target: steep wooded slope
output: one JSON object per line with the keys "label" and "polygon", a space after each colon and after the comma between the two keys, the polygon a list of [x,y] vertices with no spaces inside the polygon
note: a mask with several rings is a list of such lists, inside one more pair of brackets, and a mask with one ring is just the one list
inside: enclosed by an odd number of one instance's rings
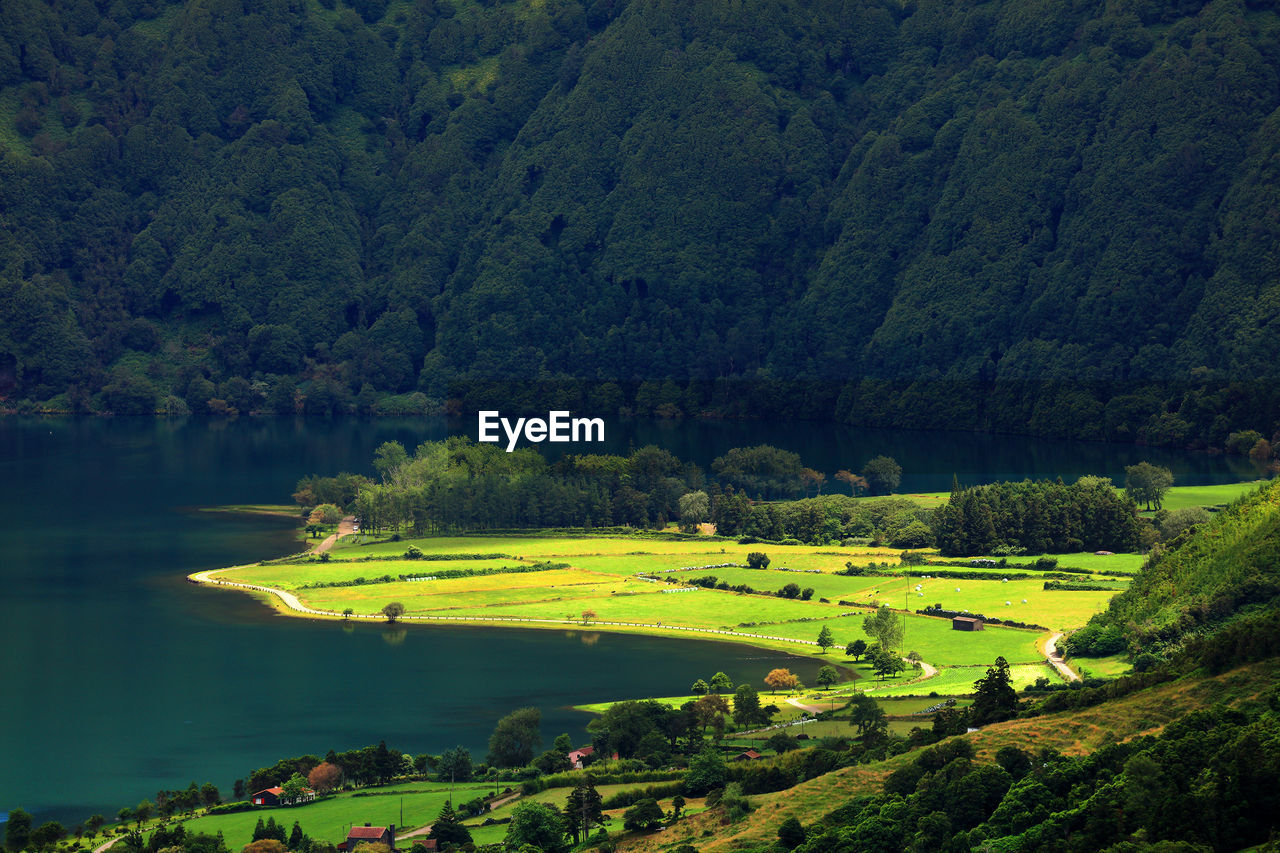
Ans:
{"label": "steep wooded slope", "polygon": [[[1271,2],[984,2],[573,0],[531,2],[194,0],[181,3],[14,0],[0,11],[0,393],[40,400],[75,389],[63,403],[127,411],[182,400],[199,413],[212,397],[246,408],[329,410],[416,388],[440,399],[497,379],[619,382],[628,406],[903,422],[881,383],[931,382],[898,400],[975,400],[938,409],[942,423],[1166,442],[1222,441],[1228,429],[1250,426],[1270,436],[1280,401],[1266,386],[1224,391],[1222,383],[1274,377],[1280,351],[1279,192],[1280,19]],[[721,380],[814,381],[819,392],[743,397],[712,386]],[[676,383],[640,394],[644,379]]]}

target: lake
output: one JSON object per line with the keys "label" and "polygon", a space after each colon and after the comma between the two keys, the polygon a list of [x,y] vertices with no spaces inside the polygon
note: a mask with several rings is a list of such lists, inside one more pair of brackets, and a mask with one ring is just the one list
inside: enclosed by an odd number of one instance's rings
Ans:
{"label": "lake", "polygon": [[[354,748],[380,741],[412,753],[465,745],[482,758],[493,723],[510,710],[531,704],[542,709],[545,742],[566,731],[583,744],[587,717],[567,707],[584,701],[681,693],[696,679],[723,669],[735,680],[760,680],[772,666],[791,666],[810,684],[817,665],[736,645],[588,632],[420,626],[396,630],[282,618],[247,597],[185,583],[188,572],[282,555],[297,549],[288,520],[201,512],[197,507],[238,503],[288,503],[296,480],[307,473],[372,472],[369,461],[377,444],[395,438],[409,447],[456,432],[475,434],[474,420],[197,420],[0,418],[0,512],[5,520],[0,556],[0,814],[15,807],[71,825],[98,811],[108,816],[163,789],[212,780],[229,797],[232,780],[285,756]],[[801,453],[806,465],[833,474],[883,452],[904,465],[903,491],[946,490],[954,473],[964,482],[1101,473],[1121,479],[1124,466],[1144,459],[1173,468],[1179,484],[1228,482],[1257,476],[1245,460],[1124,446],[952,433],[891,432],[814,423],[608,422],[603,446],[543,445],[549,452],[620,452],[652,442],[705,466],[730,447],[769,442]]]}

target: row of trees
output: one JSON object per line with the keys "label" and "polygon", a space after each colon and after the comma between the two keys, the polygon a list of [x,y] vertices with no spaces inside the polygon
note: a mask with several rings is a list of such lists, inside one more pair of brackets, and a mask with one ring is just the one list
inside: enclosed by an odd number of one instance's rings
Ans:
{"label": "row of trees", "polygon": [[1139,544],[1140,524],[1133,498],[1118,496],[1108,479],[1086,475],[1069,486],[1059,481],[1000,483],[962,489],[954,485],[948,503],[935,511],[933,523],[937,546],[943,555],[958,556],[1009,553],[1075,552],[1085,550],[1133,551]]}
{"label": "row of trees", "polygon": [[851,499],[818,498],[794,503],[756,504],[740,489],[750,487],[759,495],[804,489],[798,455],[767,446],[732,450],[712,463],[717,479],[710,481],[698,466],[680,460],[667,451],[653,446],[636,449],[626,456],[602,455],[569,456],[550,464],[532,448],[507,453],[495,445],[457,437],[421,445],[411,455],[397,442],[384,443],[374,454],[379,483],[347,472],[333,477],[306,476],[298,482],[293,499],[308,512],[329,504],[356,514],[369,532],[408,526],[419,533],[472,529],[524,527],[662,526],[673,520],[690,533],[709,520],[724,534],[825,541],[833,536],[876,532],[878,523],[891,530],[912,525],[902,504],[861,506]]}

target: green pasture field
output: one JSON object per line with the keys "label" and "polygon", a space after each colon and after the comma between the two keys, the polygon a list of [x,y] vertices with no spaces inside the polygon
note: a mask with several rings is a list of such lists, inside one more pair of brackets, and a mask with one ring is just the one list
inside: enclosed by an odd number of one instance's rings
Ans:
{"label": "green pasture field", "polygon": [[[1072,568],[1088,570],[1097,574],[1105,574],[1110,570],[1126,572],[1137,572],[1147,560],[1147,555],[1135,553],[1118,553],[1110,555],[1099,555],[1093,552],[1075,552],[1073,553],[1047,555],[1057,560],[1059,568]],[[998,572],[1034,572],[1032,568],[1010,565],[1005,568],[992,570]],[[1006,559],[1011,563],[1033,563],[1036,557],[1019,556]],[[932,568],[969,571],[969,566],[937,566]],[[970,558],[953,558],[957,560],[980,559],[1000,560],[996,555]],[[917,569],[923,573],[928,573],[930,566],[924,566]]]}
{"label": "green pasture field", "polygon": [[[905,683],[900,678],[897,684],[890,679],[874,683],[868,682],[861,686],[869,694],[877,698],[891,696],[919,696],[926,697],[935,692],[941,697],[967,695],[972,693],[974,682],[985,675],[986,669],[982,666],[953,666],[940,671],[938,675],[915,683]],[[1047,663],[1013,665],[1010,667],[1011,685],[1017,692],[1035,682],[1037,678],[1048,677],[1054,683],[1061,683],[1064,679]]]}
{"label": "green pasture field", "polygon": [[[1242,495],[1253,491],[1263,484],[1263,480],[1205,486],[1173,486],[1166,493],[1162,501],[1163,508],[1170,510],[1191,506],[1224,506]],[[932,507],[941,506],[949,501],[949,492],[937,492],[906,495],[902,496],[910,498],[923,506]],[[1125,489],[1116,487],[1117,493],[1123,494]],[[1146,504],[1139,504],[1140,510]],[[863,500],[874,500],[869,497]]]}
{"label": "green pasture field", "polygon": [[538,611],[536,618],[561,619],[577,619],[586,608],[604,612],[595,604],[599,601],[612,602],[620,594],[651,595],[651,590],[641,588],[642,582],[576,573],[565,573],[558,583],[536,583],[541,572],[515,575],[490,576],[474,580],[505,580],[513,585],[507,588],[431,589],[438,584],[453,583],[445,581],[408,581],[347,587],[334,587],[300,591],[300,599],[315,607],[340,611],[350,606],[356,613],[378,613],[388,602],[399,601],[405,606],[407,615],[454,615],[499,617],[532,615],[530,610]]}
{"label": "green pasture field", "polygon": [[[471,616],[503,616],[546,619],[562,619],[580,614],[583,609],[591,609],[597,614],[593,621],[619,621],[732,630],[750,633],[769,633],[737,627],[743,623],[818,617],[834,617],[842,615],[850,610],[834,605],[702,589],[664,593],[665,586],[632,580],[619,581],[595,594],[575,596],[572,604],[557,599],[568,598],[567,593],[549,590],[547,599],[486,607],[460,607],[450,613]],[[424,603],[404,601],[411,613]],[[812,634],[815,639],[820,626],[813,624]],[[613,594],[616,588],[634,594]]]}
{"label": "green pasture field", "polygon": [[[1267,482],[1261,479],[1256,481],[1206,486],[1175,486],[1169,489],[1162,499],[1161,506],[1168,511],[1192,506],[1215,507],[1225,506],[1241,496],[1254,491]],[[1140,508],[1144,508],[1146,504],[1139,504]]]}
{"label": "green pasture field", "polygon": [[[311,803],[291,807],[259,808],[231,814],[199,817],[185,823],[186,831],[214,834],[221,830],[230,849],[238,850],[252,840],[252,834],[258,820],[272,817],[288,831],[296,820],[309,837],[335,844],[343,840],[349,825],[368,823],[378,826],[393,824],[414,828],[433,822],[449,796],[450,784],[437,782],[416,782],[392,785],[384,789],[365,789],[359,792],[362,796],[343,793]],[[454,803],[473,799],[492,791],[492,786],[471,783],[455,786]],[[402,803],[404,817],[403,824],[400,818]]]}
{"label": "green pasture field", "polygon": [[[1068,628],[1083,625],[1092,614],[1104,609],[1109,598],[1127,585],[1122,583],[1111,591],[1044,591],[1043,580],[1011,580],[1004,583],[996,572],[990,580],[937,579],[823,575],[744,569],[720,569],[709,573],[733,585],[746,583],[756,589],[775,590],[790,582],[815,589],[815,598],[825,597],[833,601],[846,600],[864,604],[883,603],[896,608],[921,609],[940,602],[944,609],[961,610],[1055,628]],[[695,578],[699,572],[683,573]]]}
{"label": "green pasture field", "polygon": [[1079,671],[1083,677],[1115,678],[1130,671],[1132,666],[1124,653],[1100,658],[1076,657],[1069,659],[1069,664]]}
{"label": "green pasture field", "polygon": [[[396,577],[402,574],[430,574],[434,571],[491,569],[528,565],[512,559],[498,560],[421,561],[415,560],[360,562],[311,561],[297,564],[270,564],[234,569],[218,575],[221,579],[257,583],[283,589],[296,590],[308,584],[348,581],[361,577],[371,578],[389,575]],[[412,583],[455,584],[464,585],[465,581],[493,581],[497,576],[490,575],[473,578],[456,578],[445,581],[415,581]],[[540,577],[545,573],[532,572],[511,575],[505,583],[518,583],[516,579]]]}
{"label": "green pasture field", "polygon": [[[836,645],[827,658],[847,666],[852,661],[840,654],[847,642],[867,638],[861,627],[869,609],[834,604],[839,600],[922,609],[930,604],[1062,629],[1079,626],[1105,606],[1113,591],[1044,591],[1041,579],[1003,581],[1001,576],[1015,570],[988,570],[989,580],[831,575],[847,561],[897,563],[897,552],[886,549],[834,549],[828,547],[739,545],[696,538],[668,540],[621,536],[583,537],[502,535],[428,538],[367,546],[342,546],[337,552],[345,558],[379,553],[392,559],[358,562],[342,560],[240,567],[220,574],[221,578],[292,590],[310,607],[339,613],[348,608],[361,615],[374,615],[393,600],[405,605],[407,616],[581,621],[583,611],[595,612],[589,623],[630,623],[650,632],[682,627],[778,637],[812,643],[823,626],[831,628]],[[953,632],[949,620],[913,615],[907,616],[905,650],[914,650],[934,666],[989,664],[1000,654],[1013,664],[1042,661],[1035,645],[1037,632],[990,626],[984,632]],[[730,583],[744,583],[761,590],[775,590],[791,582],[817,590],[811,601],[697,588],[670,592],[685,585],[636,578],[636,572],[679,566],[705,566],[723,562],[745,562],[747,553],[759,549],[770,555],[774,566],[825,567],[828,573],[711,567],[664,575],[684,580],[708,574]],[[300,589],[310,583],[457,569],[522,565],[543,560],[567,563],[571,568],[430,581],[397,581],[356,586]],[[428,554],[505,553],[507,560],[395,560],[412,544]],[[1125,556],[1099,557],[1089,554],[1071,562],[1126,561]],[[795,649],[817,652],[813,645]],[[761,640],[772,647],[784,644]]]}
{"label": "green pasture field", "polygon": [[[1029,662],[1043,660],[1035,645],[1042,632],[993,626],[979,632],[953,631],[949,619],[913,615],[907,617],[904,649],[917,651],[925,661],[938,666],[977,664],[988,665],[1002,655],[1011,663]],[[815,639],[822,625],[830,626],[837,644],[827,655],[847,667],[853,660],[843,654],[844,646],[856,639],[870,640],[860,627],[867,610],[857,609],[847,618],[805,623],[772,623],[737,629],[746,632],[805,639]],[[860,663],[863,679],[873,679],[873,675]],[[859,682],[859,689],[864,688],[868,682]]]}

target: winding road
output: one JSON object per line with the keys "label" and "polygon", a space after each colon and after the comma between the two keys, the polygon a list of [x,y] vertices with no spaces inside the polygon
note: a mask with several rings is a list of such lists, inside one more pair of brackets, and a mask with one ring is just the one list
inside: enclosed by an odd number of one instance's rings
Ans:
{"label": "winding road", "polygon": [[1052,666],[1069,682],[1080,681],[1080,676],[1066,664],[1056,646],[1057,641],[1064,635],[1058,631],[1045,641],[1043,648],[1047,662]]}

